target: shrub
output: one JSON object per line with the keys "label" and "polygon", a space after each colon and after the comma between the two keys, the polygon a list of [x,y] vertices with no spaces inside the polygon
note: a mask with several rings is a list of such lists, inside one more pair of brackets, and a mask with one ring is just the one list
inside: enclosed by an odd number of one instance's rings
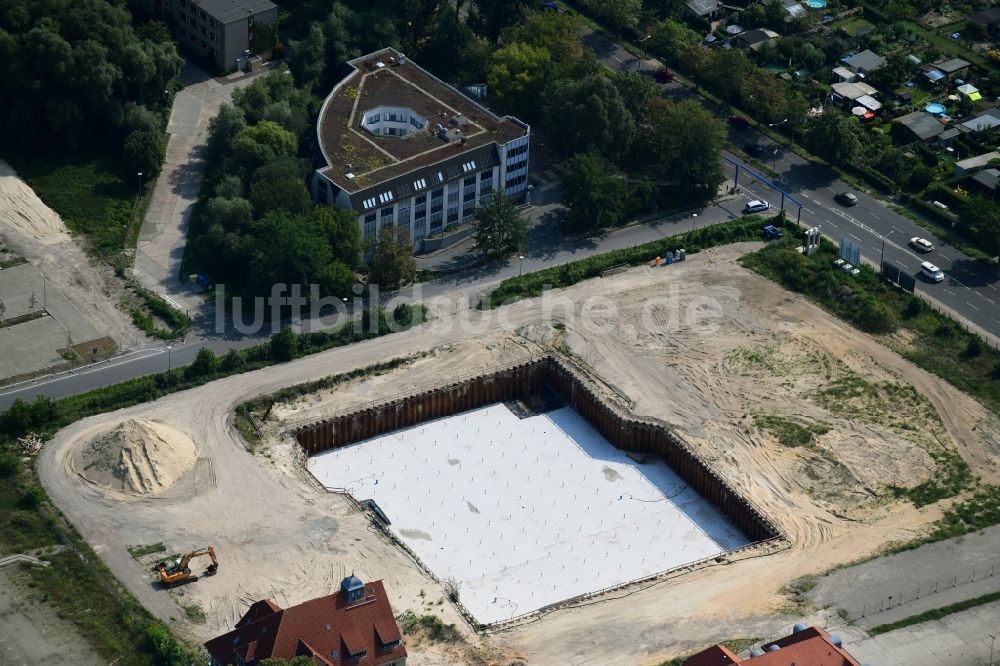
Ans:
{"label": "shrub", "polygon": [[20,457],[13,453],[9,452],[0,452],[0,478],[8,478],[16,476],[20,472],[21,462]]}
{"label": "shrub", "polygon": [[270,339],[270,354],[272,359],[279,362],[286,362],[291,360],[295,357],[297,350],[297,334],[289,327],[284,327]]}
{"label": "shrub", "polygon": [[963,355],[968,358],[974,358],[980,356],[982,353],[984,348],[982,340],[977,336],[971,336],[963,353]]}
{"label": "shrub", "polygon": [[25,510],[35,510],[41,506],[46,497],[43,489],[36,483],[25,488],[24,493],[18,501],[18,507]]}

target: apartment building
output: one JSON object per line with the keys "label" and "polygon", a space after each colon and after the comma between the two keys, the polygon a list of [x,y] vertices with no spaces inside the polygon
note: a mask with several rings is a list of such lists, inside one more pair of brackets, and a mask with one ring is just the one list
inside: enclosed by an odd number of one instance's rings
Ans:
{"label": "apartment building", "polygon": [[144,0],[146,9],[162,15],[171,26],[175,36],[181,44],[191,51],[204,56],[213,61],[220,69],[229,70],[236,68],[236,60],[252,47],[256,28],[262,25],[274,26],[277,22],[277,6],[269,0]]}

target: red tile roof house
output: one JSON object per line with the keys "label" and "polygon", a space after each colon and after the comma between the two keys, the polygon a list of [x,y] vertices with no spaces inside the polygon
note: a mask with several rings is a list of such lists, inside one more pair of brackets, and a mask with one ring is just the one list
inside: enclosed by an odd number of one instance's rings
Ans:
{"label": "red tile roof house", "polygon": [[724,666],[731,665],[764,666],[862,666],[841,647],[839,637],[831,636],[821,628],[795,625],[795,630],[791,635],[764,645],[762,649],[755,648],[748,659],[743,660],[722,645],[714,646],[692,656],[684,662],[684,666]]}
{"label": "red tile roof house", "polygon": [[258,601],[251,606],[232,630],[205,643],[212,666],[256,666],[261,660],[274,657],[288,659],[298,656],[311,656],[316,666],[346,666],[357,664],[368,666],[405,666],[407,654],[383,585],[381,581],[364,583],[352,575],[343,580],[339,593],[311,600],[284,610],[270,600]]}

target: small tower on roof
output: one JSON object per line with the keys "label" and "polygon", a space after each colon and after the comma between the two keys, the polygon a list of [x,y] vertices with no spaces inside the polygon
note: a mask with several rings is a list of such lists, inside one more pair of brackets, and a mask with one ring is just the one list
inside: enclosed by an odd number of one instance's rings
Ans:
{"label": "small tower on roof", "polygon": [[364,598],[364,583],[352,573],[352,574],[344,579],[341,584],[341,591],[345,594],[348,605],[354,603]]}

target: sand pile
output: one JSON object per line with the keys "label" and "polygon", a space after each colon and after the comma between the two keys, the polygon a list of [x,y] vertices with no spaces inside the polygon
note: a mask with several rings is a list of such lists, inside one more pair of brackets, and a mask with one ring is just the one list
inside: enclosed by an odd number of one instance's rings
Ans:
{"label": "sand pile", "polygon": [[17,176],[16,172],[4,161],[0,159],[0,231],[13,227],[42,242],[53,242],[61,239],[66,234],[66,229],[60,217],[43,203],[29,186]]}
{"label": "sand pile", "polygon": [[174,429],[151,421],[130,419],[98,435],[79,447],[73,461],[74,470],[89,481],[112,490],[138,495],[156,495],[169,487],[194,465],[197,457],[194,443],[189,437]]}

